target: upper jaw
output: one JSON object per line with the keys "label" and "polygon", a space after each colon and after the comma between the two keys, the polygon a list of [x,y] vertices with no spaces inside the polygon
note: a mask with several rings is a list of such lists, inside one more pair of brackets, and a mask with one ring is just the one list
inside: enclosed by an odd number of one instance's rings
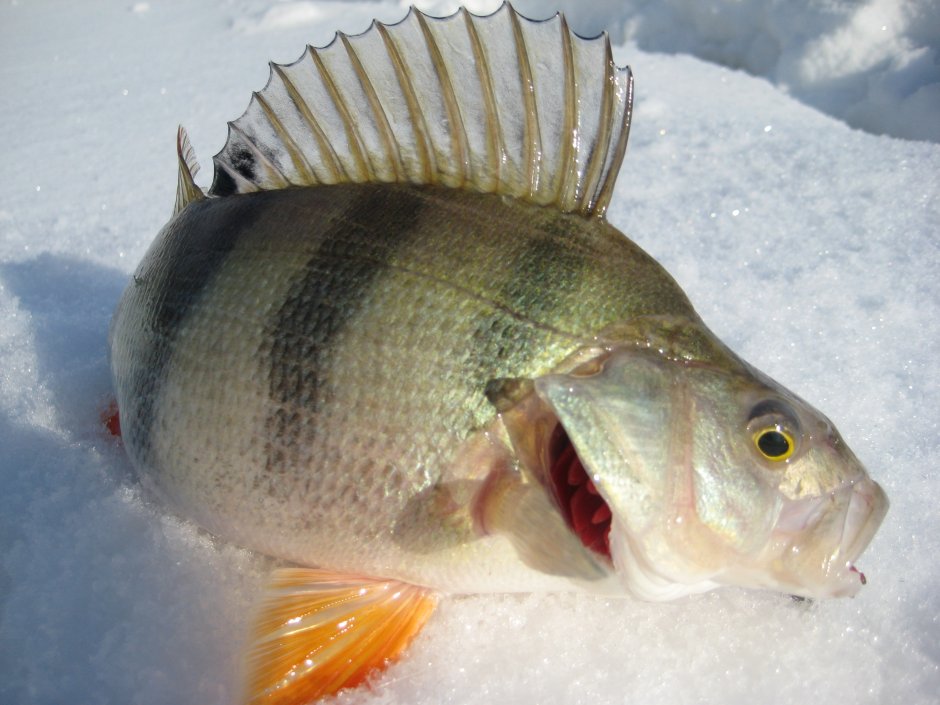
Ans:
{"label": "upper jaw", "polygon": [[867,477],[854,484],[846,513],[840,546],[848,562],[854,562],[869,544],[887,512],[889,504],[887,497],[880,485]]}
{"label": "upper jaw", "polygon": [[833,596],[854,595],[865,582],[864,575],[855,568],[855,562],[869,544],[880,525],[888,509],[888,500],[882,488],[868,477],[864,477],[845,490],[847,495],[838,547],[830,563],[833,576]]}

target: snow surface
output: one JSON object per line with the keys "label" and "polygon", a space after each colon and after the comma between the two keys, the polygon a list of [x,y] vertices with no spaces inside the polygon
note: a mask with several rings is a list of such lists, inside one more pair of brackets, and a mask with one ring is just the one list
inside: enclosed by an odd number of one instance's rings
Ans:
{"label": "snow surface", "polygon": [[[591,0],[562,0],[555,9],[563,10],[576,30],[592,36],[605,29],[616,39],[632,39],[644,51],[687,52],[704,59],[766,77],[793,96],[852,125],[879,134],[940,141],[940,3],[929,0],[801,0],[795,3],[782,0]],[[546,16],[541,0],[519,0],[514,6],[534,16]]]}
{"label": "snow surface", "polygon": [[[873,133],[938,138],[938,7],[932,3],[782,1],[569,3],[572,25],[587,34],[606,26],[629,42],[614,54],[636,72],[638,97],[631,144],[608,218],[663,262],[684,287],[714,330],[738,352],[828,413],[893,501],[884,525],[860,563],[870,582],[856,599],[798,604],[780,595],[729,589],[663,606],[560,594],[446,598],[405,659],[367,688],[341,693],[341,703],[930,703],[940,694],[940,615],[937,457],[940,323],[940,147]],[[306,43],[326,44],[334,31],[361,32],[373,17],[392,22],[403,16],[406,2],[271,2],[244,0],[63,3],[17,0],[0,6],[0,118],[5,129],[0,156],[0,703],[226,704],[236,701],[240,652],[252,606],[260,595],[270,561],[214,539],[142,497],[120,445],[103,432],[98,416],[110,393],[105,336],[111,311],[129,275],[172,208],[176,186],[174,140],[177,122],[185,123],[204,166],[225,141],[225,122],[238,116],[267,77],[267,60],[293,61]],[[521,0],[517,7],[544,18],[555,8]],[[450,11],[452,2],[417,3],[426,10]],[[498,3],[477,1],[470,9],[492,11]]]}

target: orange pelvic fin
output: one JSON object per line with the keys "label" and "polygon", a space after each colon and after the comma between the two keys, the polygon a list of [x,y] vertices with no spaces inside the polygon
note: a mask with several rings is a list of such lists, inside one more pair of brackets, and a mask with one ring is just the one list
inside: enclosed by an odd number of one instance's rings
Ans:
{"label": "orange pelvic fin", "polygon": [[253,647],[249,657],[247,703],[254,705],[299,705],[359,684],[373,671],[384,667],[401,653],[420,630],[436,605],[435,594],[428,589],[393,580],[373,579],[316,569],[291,568],[275,571],[255,628]]}

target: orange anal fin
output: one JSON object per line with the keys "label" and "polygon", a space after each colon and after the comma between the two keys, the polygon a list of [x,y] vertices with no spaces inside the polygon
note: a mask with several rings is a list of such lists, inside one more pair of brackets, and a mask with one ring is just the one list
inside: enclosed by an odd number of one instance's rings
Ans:
{"label": "orange anal fin", "polygon": [[101,411],[100,417],[103,424],[112,435],[119,437],[121,436],[121,431],[118,406],[116,400],[111,399],[105,409]]}
{"label": "orange anal fin", "polygon": [[370,673],[397,658],[423,626],[437,603],[434,593],[428,589],[393,580],[373,579],[316,569],[281,569],[274,573],[256,624],[248,667],[248,688],[246,704],[300,705],[361,683]]}

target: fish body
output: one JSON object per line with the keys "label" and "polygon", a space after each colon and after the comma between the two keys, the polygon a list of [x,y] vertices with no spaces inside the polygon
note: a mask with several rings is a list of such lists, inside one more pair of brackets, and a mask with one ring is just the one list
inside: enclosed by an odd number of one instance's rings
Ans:
{"label": "fish body", "polygon": [[243,545],[298,562],[397,578],[454,591],[529,590],[545,583],[544,574],[520,575],[521,565],[503,536],[486,537],[471,512],[489,475],[516,460],[497,428],[497,410],[486,395],[488,382],[503,379],[533,379],[556,369],[576,352],[600,345],[597,334],[610,325],[642,316],[696,317],[686,297],[659,265],[609,224],[494,195],[425,186],[354,184],[248,194],[194,202],[168,224],[143,262],[118,309],[113,346],[125,440],[149,479],[182,514]]}
{"label": "fish body", "polygon": [[149,249],[117,307],[111,330],[112,368],[125,445],[144,482],[173,509],[227,540],[304,567],[278,572],[261,616],[249,690],[251,702],[299,702],[356,682],[402,650],[430,613],[436,592],[576,590],[660,600],[732,584],[816,597],[853,594],[861,584],[854,563],[884,517],[888,502],[825,416],[738,358],[708,331],[677,284],[662,267],[603,218],[625,147],[631,112],[632,77],[613,65],[607,43],[572,36],[562,18],[532,24],[506,6],[486,19],[462,13],[437,21],[413,11],[401,24],[338,40],[272,72],[269,84],[231,127],[208,194],[194,185],[195,158],[182,130],[178,144],[180,172],[176,212]]}

